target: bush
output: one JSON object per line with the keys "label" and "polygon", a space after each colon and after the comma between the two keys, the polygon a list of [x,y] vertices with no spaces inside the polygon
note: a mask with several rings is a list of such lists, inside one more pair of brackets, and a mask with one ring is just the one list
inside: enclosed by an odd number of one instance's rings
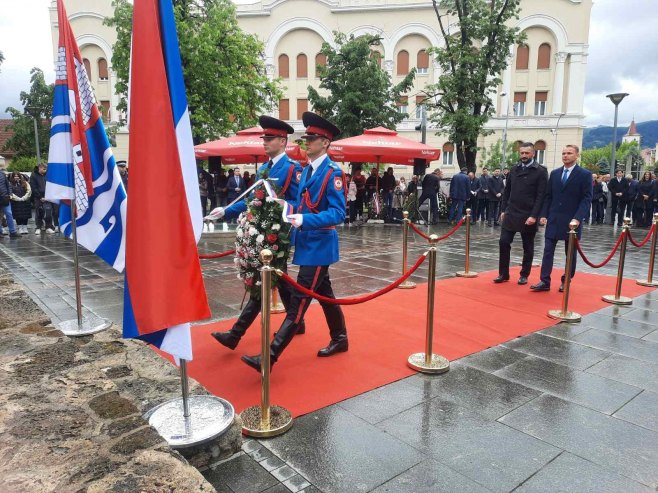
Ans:
{"label": "bush", "polygon": [[14,172],[12,171],[27,172],[32,172],[37,164],[37,160],[36,157],[17,157],[12,159],[7,168],[7,171]]}

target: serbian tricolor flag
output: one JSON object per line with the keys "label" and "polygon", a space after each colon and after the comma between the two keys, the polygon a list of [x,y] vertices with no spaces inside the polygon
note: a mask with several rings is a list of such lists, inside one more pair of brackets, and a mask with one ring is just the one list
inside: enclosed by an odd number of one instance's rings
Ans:
{"label": "serbian tricolor flag", "polygon": [[57,0],[59,34],[53,107],[45,198],[48,202],[60,203],[60,226],[66,236],[72,237],[72,202],[76,205],[76,234],[78,243],[99,256],[120,272],[124,269],[125,243],[126,193],[119,174],[96,100],[63,4],[63,0]]}
{"label": "serbian tricolor flag", "polygon": [[193,143],[172,4],[171,0],[134,0],[129,110],[130,136],[129,154],[131,195],[127,218],[126,263],[123,334],[125,338],[139,338],[179,358],[192,360],[190,322],[207,318],[210,314],[197,249],[203,223]]}

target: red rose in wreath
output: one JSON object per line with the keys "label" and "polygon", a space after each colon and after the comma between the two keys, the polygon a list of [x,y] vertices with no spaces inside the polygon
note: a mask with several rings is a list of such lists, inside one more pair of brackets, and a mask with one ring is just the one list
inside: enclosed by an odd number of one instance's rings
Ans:
{"label": "red rose in wreath", "polygon": [[269,243],[274,243],[277,241],[278,237],[278,235],[274,233],[269,233],[271,234],[267,234],[266,238]]}
{"label": "red rose in wreath", "polygon": [[263,200],[265,197],[265,192],[262,190],[260,189],[255,192],[255,197],[260,200]]}

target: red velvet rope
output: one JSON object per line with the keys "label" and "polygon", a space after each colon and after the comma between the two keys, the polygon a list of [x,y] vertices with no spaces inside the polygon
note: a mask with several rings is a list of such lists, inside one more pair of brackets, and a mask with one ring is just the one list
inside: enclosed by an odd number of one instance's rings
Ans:
{"label": "red velvet rope", "polygon": [[199,254],[199,259],[211,259],[224,257],[235,254],[235,250],[229,250],[224,252],[213,254]]}
{"label": "red velvet rope", "polygon": [[[437,241],[441,241],[446,239],[453,235],[464,223],[464,218],[462,218],[449,232],[444,235],[439,237]],[[424,233],[419,229],[414,224],[410,222],[409,224],[412,230],[425,239],[429,241],[431,237]]]}
{"label": "red velvet rope", "polygon": [[623,236],[623,232],[619,236],[619,237],[613,249],[606,259],[600,264],[595,264],[590,261],[585,255],[582,250],[579,240],[576,237],[575,243],[577,250],[584,262],[588,265],[593,268],[600,268],[606,265],[613,257],[621,244]]}
{"label": "red velvet rope", "polygon": [[645,238],[640,242],[639,243],[635,241],[632,237],[631,232],[632,231],[628,230],[628,238],[631,243],[635,246],[639,248],[643,247],[649,240],[651,237],[655,229],[655,224],[653,224],[647,234]]}
{"label": "red velvet rope", "polygon": [[400,278],[384,288],[380,290],[358,298],[348,298],[340,299],[330,298],[320,295],[309,289],[299,284],[286,273],[281,272],[280,277],[300,292],[323,303],[338,305],[353,305],[366,302],[389,292],[396,288],[405,281],[417,270],[427,257],[427,253],[424,253],[410,269]]}

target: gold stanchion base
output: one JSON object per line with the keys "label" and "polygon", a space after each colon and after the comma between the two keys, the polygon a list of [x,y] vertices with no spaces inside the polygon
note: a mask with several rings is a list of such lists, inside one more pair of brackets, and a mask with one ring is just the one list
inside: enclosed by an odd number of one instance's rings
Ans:
{"label": "gold stanchion base", "polygon": [[417,287],[416,283],[408,280],[399,285],[399,286],[396,287],[399,289],[413,289]]}
{"label": "gold stanchion base", "polygon": [[278,314],[283,313],[286,311],[284,306],[280,301],[272,305],[270,309],[270,313],[274,314]]}
{"label": "gold stanchion base", "polygon": [[632,303],[632,299],[628,297],[622,296],[618,298],[615,297],[615,295],[604,295],[603,297],[602,295],[602,300],[608,303],[620,305],[631,305]]}
{"label": "gold stanchion base", "polygon": [[291,413],[285,408],[278,406],[270,406],[270,427],[266,429],[261,428],[261,406],[253,406],[244,410],[240,415],[243,422],[242,433],[245,435],[257,438],[266,438],[278,436],[288,431],[293,426],[293,419]]}
{"label": "gold stanchion base", "polygon": [[431,355],[431,361],[429,365],[425,362],[425,352],[421,353],[415,353],[409,356],[407,363],[409,367],[421,373],[436,374],[447,372],[449,369],[450,363],[448,359],[442,356],[434,354]]}
{"label": "gold stanchion base", "polygon": [[458,277],[470,278],[474,278],[478,276],[478,274],[477,272],[469,271],[468,272],[464,271],[460,271],[455,274]]}
{"label": "gold stanchion base", "polygon": [[656,281],[654,281],[650,282],[646,280],[642,280],[638,279],[637,281],[636,279],[636,284],[643,286],[650,287],[658,287],[658,282]]}
{"label": "gold stanchion base", "polygon": [[564,312],[561,310],[555,309],[557,310],[549,310],[547,314],[550,319],[560,320],[564,322],[572,323],[576,323],[581,321],[581,315],[575,312],[570,311]]}

